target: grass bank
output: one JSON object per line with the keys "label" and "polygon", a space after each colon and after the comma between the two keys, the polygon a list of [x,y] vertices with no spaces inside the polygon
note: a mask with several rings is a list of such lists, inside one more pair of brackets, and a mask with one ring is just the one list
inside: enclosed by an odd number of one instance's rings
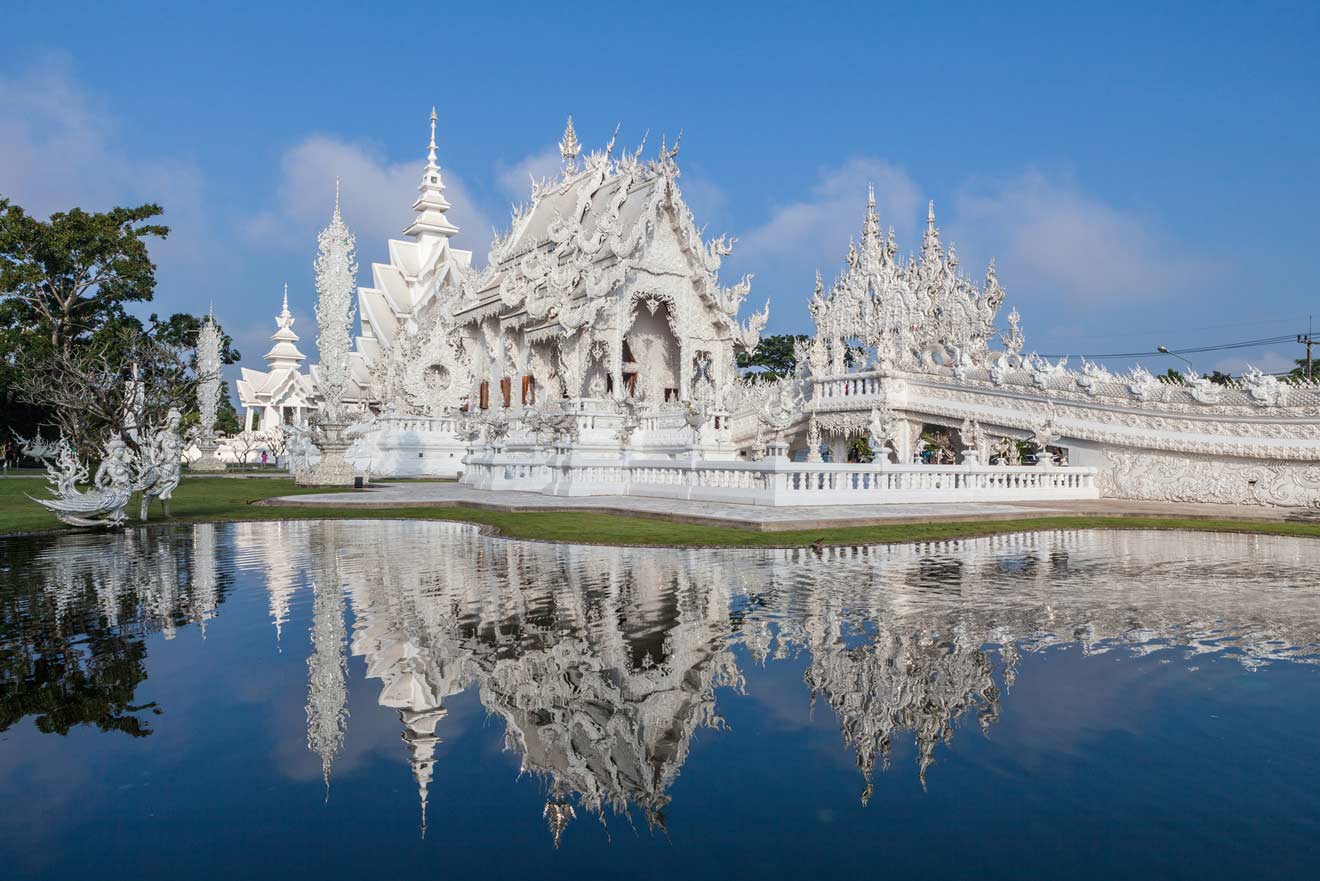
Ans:
{"label": "grass bank", "polygon": [[[1005,520],[958,522],[940,521],[773,532],[695,524],[673,523],[655,519],[589,512],[506,512],[444,506],[372,509],[320,507],[258,506],[251,503],[268,498],[326,490],[297,488],[289,479],[242,479],[186,476],[174,496],[172,522],[320,519],[438,519],[468,522],[490,527],[511,538],[582,543],[653,546],[777,547],[806,545],[822,538],[826,544],[866,544],[946,539],[1057,528],[1166,529],[1320,537],[1320,523],[1101,516],[1052,516]],[[66,530],[25,494],[44,495],[45,483],[29,479],[4,479],[0,481],[0,534]],[[152,522],[163,522],[157,506],[152,513]]]}

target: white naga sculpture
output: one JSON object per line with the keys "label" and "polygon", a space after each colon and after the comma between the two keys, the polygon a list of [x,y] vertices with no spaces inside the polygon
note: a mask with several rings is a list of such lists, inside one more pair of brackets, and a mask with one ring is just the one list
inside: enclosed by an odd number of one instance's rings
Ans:
{"label": "white naga sculpture", "polygon": [[165,516],[169,516],[169,501],[180,479],[185,444],[179,433],[181,413],[171,408],[163,425],[154,429],[141,430],[134,426],[113,434],[107,442],[99,465],[87,488],[80,490],[79,485],[88,482],[89,468],[79,460],[71,444],[63,438],[54,443],[45,442],[39,436],[33,441],[22,441],[23,453],[44,460],[51,490],[56,499],[33,499],[56,514],[61,521],[74,526],[117,526],[125,521],[127,508],[133,493],[140,493],[139,518],[147,521],[151,499],[160,499]]}
{"label": "white naga sculpture", "polygon": [[[139,463],[122,435],[114,434],[106,444],[103,456],[89,487],[85,490],[78,489],[78,484],[87,481],[88,469],[78,458],[71,444],[62,438],[55,446],[43,445],[47,453],[55,452],[53,463],[48,457],[46,464],[49,484],[57,498],[48,500],[31,498],[54,513],[64,523],[76,526],[118,526],[126,520],[125,512],[135,488],[135,478],[139,473]],[[24,446],[29,455],[36,454],[38,447]]]}

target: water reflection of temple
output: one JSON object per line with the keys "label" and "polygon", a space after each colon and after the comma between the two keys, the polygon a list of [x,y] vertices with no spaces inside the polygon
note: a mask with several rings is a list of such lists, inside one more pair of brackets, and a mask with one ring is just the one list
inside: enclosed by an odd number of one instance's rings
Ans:
{"label": "water reflection of temple", "polygon": [[[739,665],[806,654],[805,680],[814,702],[830,707],[863,777],[862,802],[869,798],[874,767],[887,767],[894,743],[910,739],[923,783],[940,745],[950,742],[964,717],[986,731],[1000,716],[1003,690],[1013,685],[1021,655],[1064,643],[1078,643],[1085,652],[1134,651],[1230,652],[1248,667],[1307,654],[1320,639],[1320,599],[1305,574],[1313,546],[1284,542],[1293,558],[1281,557],[1278,542],[1244,537],[1064,532],[915,545],[740,552],[653,550],[504,542],[454,524],[387,523],[365,530],[336,523],[309,526],[313,559],[332,553],[354,616],[351,650],[381,684],[378,702],[398,710],[424,816],[449,697],[475,687],[486,710],[504,721],[506,746],[520,755],[521,767],[546,781],[546,821],[556,839],[577,810],[641,810],[649,823],[660,823],[696,729],[721,725],[714,690],[744,684]],[[1238,578],[1269,585],[1242,591]]]}
{"label": "water reflection of temple", "polygon": [[[473,688],[487,712],[503,721],[506,745],[545,786],[544,818],[556,841],[578,812],[641,811],[648,822],[660,825],[698,729],[720,727],[717,688],[743,688],[746,669],[798,657],[813,703],[829,708],[859,768],[864,803],[877,765],[884,769],[898,743],[911,743],[923,782],[945,743],[996,724],[1025,656],[1068,643],[1087,653],[1174,651],[1187,658],[1220,653],[1250,668],[1279,661],[1313,661],[1320,638],[1320,590],[1312,579],[1320,545],[1296,539],[1131,532],[1056,532],[918,545],[753,551],[649,550],[506,542],[453,523],[325,522],[138,530],[54,539],[0,559],[0,611],[5,663],[0,684],[43,682],[33,670],[93,631],[112,661],[51,674],[73,702],[48,712],[50,731],[87,721],[140,734],[131,693],[145,675],[143,637],[205,622],[219,610],[237,569],[263,577],[273,630],[283,651],[307,652],[307,741],[329,783],[348,725],[348,657],[362,657],[381,705],[396,710],[423,813],[444,771],[436,765],[450,699]],[[121,677],[81,693],[67,684],[94,675]],[[0,728],[15,721],[5,708]]]}
{"label": "water reflection of temple", "polygon": [[64,734],[80,723],[142,737],[150,734],[149,714],[160,710],[153,704],[139,704],[133,696],[146,677],[146,639],[155,633],[172,640],[181,626],[196,624],[203,631],[223,601],[230,581],[224,554],[217,539],[219,527],[207,524],[184,529],[152,528],[97,535],[82,534],[8,542],[0,556],[0,732],[30,714],[39,730]]}

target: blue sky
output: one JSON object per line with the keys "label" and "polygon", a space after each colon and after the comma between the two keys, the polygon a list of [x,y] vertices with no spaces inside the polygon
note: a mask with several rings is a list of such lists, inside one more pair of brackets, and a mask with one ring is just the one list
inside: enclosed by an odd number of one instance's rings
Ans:
{"label": "blue sky", "polygon": [[[882,223],[895,226],[903,250],[916,250],[928,198],[968,271],[979,277],[991,255],[1034,349],[1049,354],[1099,354],[1218,343],[1296,333],[1320,307],[1316,209],[1320,196],[1320,4],[1023,4],[723,4],[388,4],[374,11],[328,2],[271,9],[259,4],[54,4],[10,0],[4,11],[7,52],[0,59],[0,192],[36,212],[154,200],[176,232],[160,247],[157,309],[203,311],[211,300],[251,366],[260,366],[284,281],[310,354],[314,231],[329,218],[335,175],[343,177],[345,218],[358,235],[363,273],[408,222],[432,104],[440,111],[440,157],[461,231],[456,243],[484,257],[493,225],[507,226],[509,203],[527,196],[527,172],[549,172],[567,113],[588,148],[601,146],[618,122],[624,145],[683,130],[681,186],[708,233],[728,232],[741,240],[726,265],[727,283],[755,272],[751,305],[772,299],[771,333],[809,331],[805,304],[817,268],[830,280],[860,224],[868,181],[876,184]],[[1199,369],[1285,368],[1301,347],[1278,344],[1195,356]]]}

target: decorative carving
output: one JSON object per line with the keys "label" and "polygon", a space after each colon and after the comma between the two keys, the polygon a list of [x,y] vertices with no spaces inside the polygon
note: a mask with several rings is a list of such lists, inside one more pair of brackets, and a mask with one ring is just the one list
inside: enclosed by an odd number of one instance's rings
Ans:
{"label": "decorative carving", "polygon": [[147,520],[149,506],[153,498],[160,499],[164,516],[169,516],[169,505],[172,493],[180,482],[184,443],[178,431],[182,417],[177,409],[170,409],[164,425],[149,436],[141,447],[141,455],[150,461],[150,468],[145,470],[153,477],[148,484],[142,487],[140,505],[140,520]]}
{"label": "decorative carving", "polygon": [[350,420],[342,398],[350,382],[349,370],[350,330],[354,313],[352,298],[357,270],[354,237],[345,224],[340,209],[337,182],[335,204],[330,224],[318,234],[318,254],[314,264],[317,291],[316,318],[318,329],[317,345],[320,358],[317,386],[321,399],[321,421],[326,424],[342,425]]}
{"label": "decorative carving", "polygon": [[1121,498],[1177,502],[1215,502],[1223,504],[1320,507],[1320,464],[1272,462],[1261,460],[1243,460],[1106,448],[1104,455],[1112,467],[1101,470],[1098,478],[1104,495]]}
{"label": "decorative carving", "polygon": [[71,444],[61,437],[55,448],[55,461],[46,463],[48,482],[57,499],[32,499],[53,512],[63,522],[70,525],[88,527],[121,525],[126,519],[126,509],[133,492],[139,464],[130,447],[120,435],[116,434],[107,442],[101,461],[87,491],[77,489],[77,485],[87,479],[88,469],[78,460]]}
{"label": "decorative carving", "polygon": [[883,462],[887,461],[891,449],[897,460],[900,426],[900,421],[892,410],[885,403],[871,409],[868,425],[870,447],[876,461]]}

